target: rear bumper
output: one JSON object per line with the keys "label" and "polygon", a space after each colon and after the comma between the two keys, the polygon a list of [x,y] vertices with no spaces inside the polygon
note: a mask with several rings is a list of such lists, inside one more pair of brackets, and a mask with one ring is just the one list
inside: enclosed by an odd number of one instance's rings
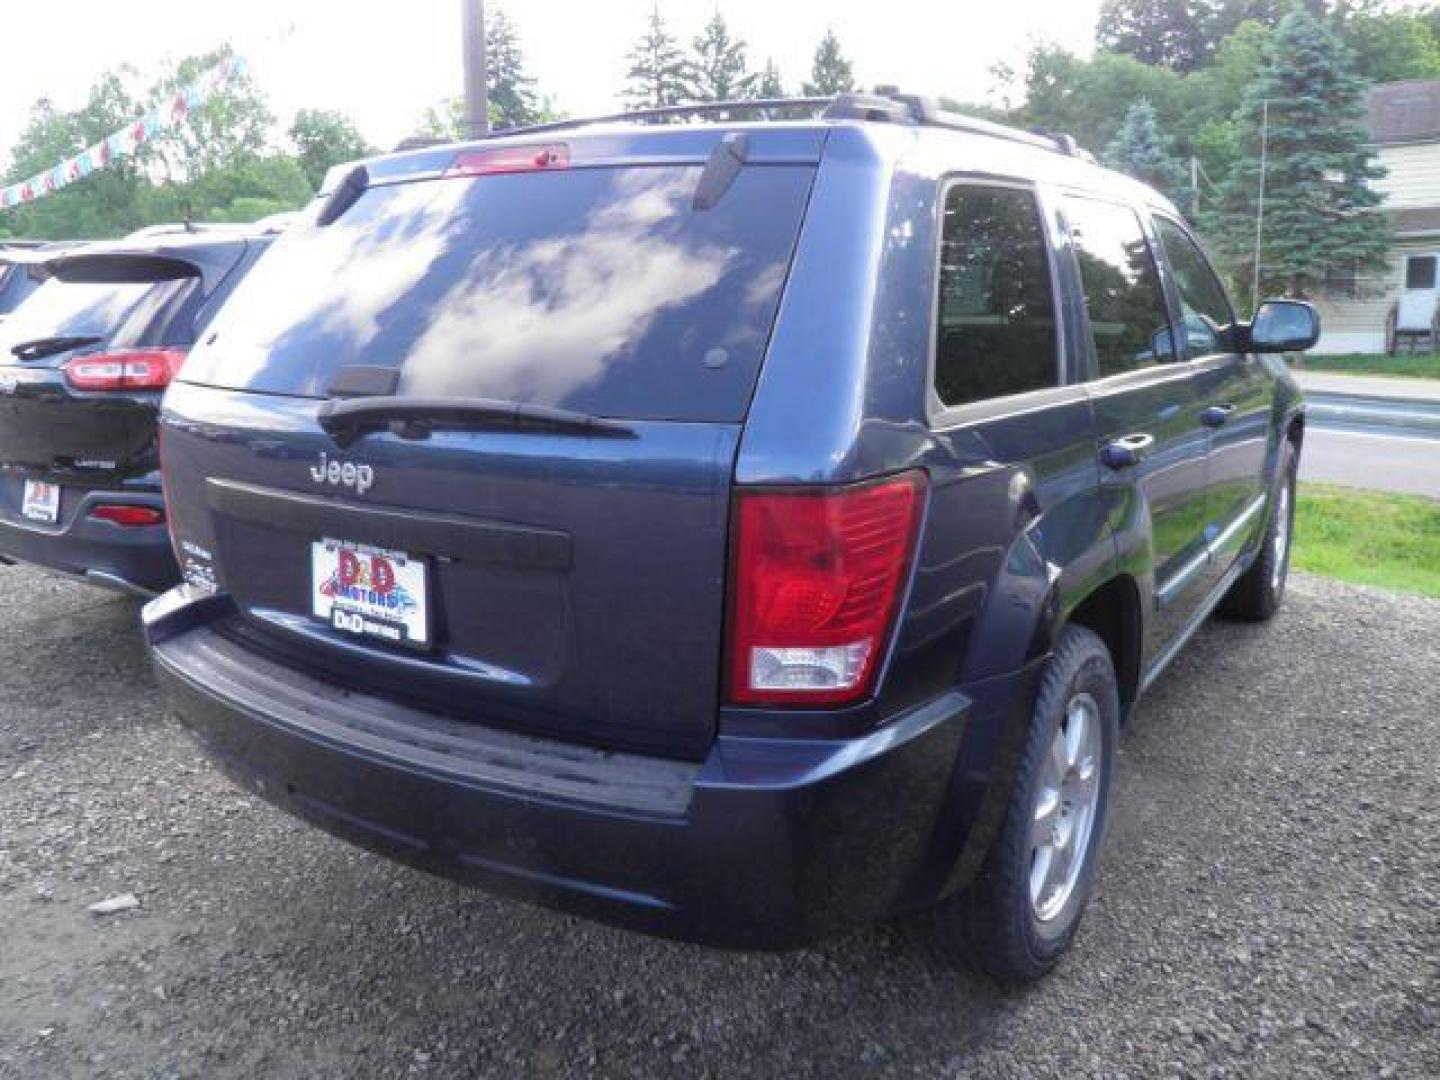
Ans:
{"label": "rear bumper", "polygon": [[725,946],[771,948],[796,946],[908,906],[913,885],[932,851],[971,709],[967,697],[948,692],[862,738],[834,741],[719,738],[705,762],[681,762],[606,752],[459,723],[388,701],[355,695],[254,654],[229,639],[219,627],[230,604],[180,587],[148,605],[143,618],[158,679],[173,709],[227,773],[275,804],[344,838],[436,874],[634,929]]}
{"label": "rear bumper", "polygon": [[0,557],[32,564],[108,588],[149,597],[175,585],[179,575],[166,526],[125,527],[87,517],[87,505],[98,502],[131,504],[165,510],[160,493],[125,492],[89,492],[81,506],[58,525],[35,524],[9,515],[0,517]]}

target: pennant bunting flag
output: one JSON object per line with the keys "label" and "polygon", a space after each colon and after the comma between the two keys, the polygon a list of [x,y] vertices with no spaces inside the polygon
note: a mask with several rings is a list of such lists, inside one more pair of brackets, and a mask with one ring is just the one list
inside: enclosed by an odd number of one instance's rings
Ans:
{"label": "pennant bunting flag", "polygon": [[141,145],[169,127],[177,126],[228,82],[244,73],[244,64],[240,57],[229,57],[178,93],[164,105],[151,110],[122,129],[71,158],[24,181],[0,189],[0,210],[28,203],[60,190],[121,158],[134,154]]}

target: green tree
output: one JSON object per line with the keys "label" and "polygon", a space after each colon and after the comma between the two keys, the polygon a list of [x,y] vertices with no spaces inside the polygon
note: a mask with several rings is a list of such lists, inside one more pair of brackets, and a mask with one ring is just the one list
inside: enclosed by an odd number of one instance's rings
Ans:
{"label": "green tree", "polygon": [[766,64],[756,78],[753,88],[753,96],[757,98],[768,99],[780,98],[786,96],[786,91],[781,77],[773,59],[767,59]]}
{"label": "green tree", "polygon": [[1178,204],[1188,204],[1191,193],[1186,169],[1171,151],[1169,141],[1162,132],[1152,105],[1143,99],[1129,106],[1117,137],[1106,148],[1103,157],[1105,163],[1151,185]]}
{"label": "green tree", "polygon": [[1242,127],[1243,153],[1220,187],[1219,202],[1207,215],[1209,231],[1230,267],[1243,281],[1253,272],[1254,223],[1260,186],[1260,124],[1268,105],[1267,163],[1265,173],[1265,211],[1260,246],[1261,291],[1310,296],[1331,267],[1350,267],[1360,271],[1382,266],[1389,246],[1388,230],[1379,209],[1381,199],[1370,183],[1383,175],[1367,142],[1365,84],[1355,76],[1350,51],[1325,24],[1300,8],[1281,21],[1272,35],[1261,74],[1248,90],[1238,115]]}
{"label": "green tree", "polygon": [[1416,12],[1364,11],[1354,13],[1338,21],[1339,35],[1354,53],[1357,72],[1366,79],[1377,82],[1436,78],[1440,72],[1440,5],[1431,9],[1431,17]]}
{"label": "green tree", "polygon": [[298,164],[313,191],[318,189],[328,169],[334,165],[369,156],[376,152],[358,132],[348,118],[339,112],[314,109],[301,109],[296,115],[287,133],[297,152]]}
{"label": "green tree", "polygon": [[1164,66],[1179,71],[1190,71],[1201,67],[1208,58],[1212,42],[1208,34],[1207,20],[1211,7],[1207,0],[1103,0],[1096,24],[1096,44],[1101,49],[1130,56],[1146,64]]}
{"label": "green tree", "polygon": [[1168,125],[1169,130],[1177,133],[1182,149],[1198,157],[1207,176],[1220,177],[1226,175],[1241,152],[1241,125],[1235,115],[1247,89],[1260,75],[1271,30],[1259,21],[1251,20],[1242,23],[1218,45],[1208,66],[1186,76],[1181,89],[1181,108],[1177,118]]}
{"label": "green tree", "polygon": [[[148,163],[158,163],[168,181],[181,185],[213,169],[230,166],[259,157],[266,148],[274,118],[267,101],[247,71],[229,79],[178,124],[165,128],[144,146],[142,157]],[[170,72],[155,83],[146,96],[146,107],[165,108],[177,93],[222,62],[235,56],[228,43],[210,52],[181,59]]]}
{"label": "green tree", "polygon": [[[106,167],[56,193],[17,208],[0,212],[0,218],[10,235],[41,239],[94,238],[118,235],[145,223],[140,201],[146,182],[139,161],[132,157],[116,159]],[[47,98],[37,101],[12,153],[10,166],[2,181],[6,184],[24,181],[101,141],[135,119],[142,109],[126,88],[128,69],[104,73],[90,90],[85,103],[73,112],[61,112]]]}
{"label": "green tree", "polygon": [[301,208],[313,196],[316,186],[311,183],[301,163],[293,156],[271,152],[225,168],[211,170],[188,186],[182,196],[190,212],[182,214],[156,212],[155,220],[172,219],[177,216],[210,221],[253,221],[273,213]]}
{"label": "green tree", "polygon": [[1016,119],[1026,126],[1072,134],[1081,145],[1092,150],[1105,147],[1116,137],[1130,105],[1142,99],[1150,102],[1162,126],[1176,131],[1183,104],[1184,77],[1167,68],[1145,64],[1126,54],[1098,52],[1089,62],[1060,49],[1041,46],[1030,51],[1025,78],[1025,101]]}
{"label": "green tree", "polygon": [[695,98],[700,101],[730,101],[750,96],[759,77],[748,70],[744,40],[732,37],[723,15],[717,10],[692,45],[694,55],[693,64]]}
{"label": "green tree", "polygon": [[496,9],[486,15],[487,53],[487,84],[491,127],[501,129],[525,126],[539,122],[541,113],[535,89],[535,81],[527,72],[517,32],[503,10]]}
{"label": "green tree", "polygon": [[856,87],[852,64],[842,52],[839,40],[832,29],[827,29],[814,54],[810,79],[803,84],[804,96],[830,96],[854,91]]}
{"label": "green tree", "polygon": [[652,8],[645,33],[635,42],[627,58],[629,63],[625,96],[626,105],[633,109],[660,108],[683,103],[695,98],[694,71],[675,37],[668,30],[657,5]]}

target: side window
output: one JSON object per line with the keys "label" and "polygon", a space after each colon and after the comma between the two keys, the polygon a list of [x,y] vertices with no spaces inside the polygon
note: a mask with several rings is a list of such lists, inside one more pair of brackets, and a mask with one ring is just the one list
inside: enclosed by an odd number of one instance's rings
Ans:
{"label": "side window", "polygon": [[1203,253],[1189,236],[1175,222],[1157,216],[1154,221],[1179,294],[1183,317],[1186,352],[1192,358],[1233,350],[1231,335],[1234,317],[1223,287]]}
{"label": "side window", "polygon": [[1044,232],[1036,201],[1030,193],[1016,189],[959,184],[950,187],[945,200],[940,266],[935,388],[940,400],[950,406],[1057,385],[1058,366],[1056,323]]}
{"label": "side window", "polygon": [[1168,316],[1157,271],[1138,217],[1129,207],[1081,198],[1067,198],[1064,203],[1079,266],[1101,378],[1175,359]]}

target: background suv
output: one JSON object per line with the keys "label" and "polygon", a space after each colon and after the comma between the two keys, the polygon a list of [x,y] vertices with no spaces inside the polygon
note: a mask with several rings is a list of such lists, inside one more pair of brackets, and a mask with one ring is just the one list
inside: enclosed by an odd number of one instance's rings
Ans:
{"label": "background suv", "polygon": [[160,680],[183,719],[236,778],[321,826],[431,871],[653,932],[730,945],[790,946],[893,912],[926,908],[938,944],[1009,980],[1037,977],[1071,940],[1087,898],[1114,774],[1117,722],[1216,604],[1264,618],[1283,591],[1302,404],[1281,364],[1256,353],[1307,346],[1318,329],[1308,308],[1278,302],[1243,324],[1173,206],[1146,187],[1096,166],[1060,141],[936,112],[918,99],[840,97],[812,121],[648,126],[572,124],[376,159],[333,175],[320,199],[237,291],[166,397],[163,423],[172,524],[190,582],[147,606],[144,621]]}
{"label": "background suv", "polygon": [[116,589],[150,595],[174,585],[179,576],[167,534],[159,471],[156,422],[161,395],[197,338],[271,239],[263,234],[190,235],[178,226],[169,236],[12,251],[0,255],[32,281],[41,281],[0,327],[0,560],[23,560]]}

